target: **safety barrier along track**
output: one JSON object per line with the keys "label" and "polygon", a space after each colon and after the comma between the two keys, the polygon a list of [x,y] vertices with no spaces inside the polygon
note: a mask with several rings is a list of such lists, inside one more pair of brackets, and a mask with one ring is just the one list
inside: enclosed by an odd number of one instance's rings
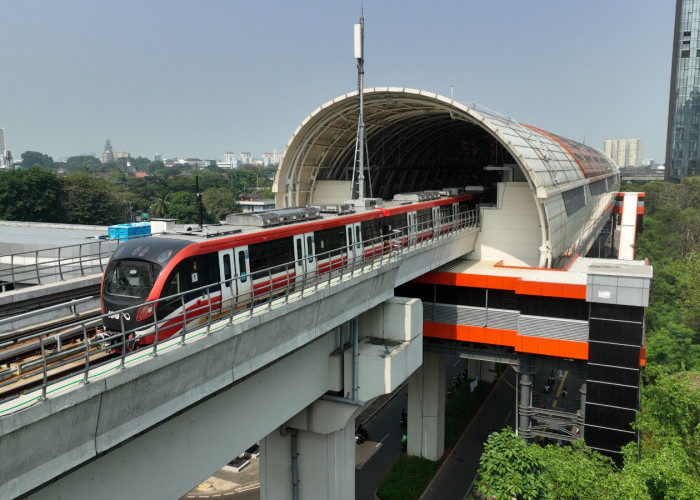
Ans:
{"label": "safety barrier along track", "polygon": [[[434,232],[427,226],[409,234],[407,227],[399,230],[391,237],[364,242],[366,247],[376,248],[370,257],[345,262],[342,266],[325,272],[312,271],[303,276],[302,285],[291,279],[286,280],[287,285],[282,288],[269,287],[269,297],[233,297],[214,308],[210,299],[207,310],[198,312],[197,326],[192,325],[192,317],[183,316],[180,333],[165,340],[158,340],[158,329],[162,324],[157,320],[145,330],[120,332],[110,337],[98,335],[96,326],[101,323],[101,317],[87,321],[82,321],[23,339],[35,343],[37,354],[21,362],[5,366],[0,372],[0,417],[20,410],[102,378],[131,366],[146,362],[154,356],[216,333],[234,324],[238,324],[348,281],[392,263],[420,248],[435,245],[445,240],[475,229],[479,223],[474,211],[458,215],[458,224],[450,225],[451,230]],[[136,350],[130,350],[138,339],[152,335],[155,341],[152,345]],[[71,343],[60,343],[67,331],[71,332]],[[194,291],[190,290],[182,294],[162,299],[167,301]],[[318,254],[317,259],[329,259],[333,256]],[[416,234],[436,234],[417,239]],[[209,293],[208,287],[203,287],[199,292]],[[231,282],[241,278],[234,277]]]}

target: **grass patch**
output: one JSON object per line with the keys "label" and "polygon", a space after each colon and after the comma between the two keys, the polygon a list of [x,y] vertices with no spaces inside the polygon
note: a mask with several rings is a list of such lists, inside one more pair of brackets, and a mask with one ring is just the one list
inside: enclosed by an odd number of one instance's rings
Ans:
{"label": "grass patch", "polygon": [[[427,486],[430,480],[442,461],[433,461],[419,457],[408,457],[401,455],[384,477],[377,490],[377,496],[383,500],[406,500],[417,499]],[[474,392],[470,392],[469,382],[465,380],[453,393],[446,403],[445,412],[445,453],[442,457],[446,456],[470,421],[490,391],[491,384],[480,381]]]}
{"label": "grass patch", "polygon": [[421,457],[407,457],[403,454],[394,463],[378,488],[377,493],[378,497],[384,500],[405,500],[418,498],[437,469],[439,462],[435,462]]}
{"label": "grass patch", "polygon": [[459,387],[446,402],[445,417],[445,450],[451,449],[490,391],[491,383],[479,382],[474,392],[470,392],[469,383],[465,381]]}

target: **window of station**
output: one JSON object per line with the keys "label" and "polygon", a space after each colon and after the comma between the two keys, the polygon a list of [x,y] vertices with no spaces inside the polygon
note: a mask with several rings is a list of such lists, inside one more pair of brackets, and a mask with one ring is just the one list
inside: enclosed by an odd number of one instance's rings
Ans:
{"label": "window of station", "polygon": [[643,340],[643,329],[641,324],[629,322],[612,321],[594,318],[590,318],[589,339],[593,341],[597,341],[637,346],[641,345]]}
{"label": "window of station", "polygon": [[588,379],[598,381],[615,383],[632,386],[639,385],[639,374],[640,372],[638,368],[627,368],[601,365],[589,362],[588,365]]}
{"label": "window of station", "polygon": [[589,402],[600,404],[632,409],[636,409],[638,400],[638,388],[596,382],[588,380],[587,385],[587,397]]}
{"label": "window of station", "polygon": [[594,318],[608,319],[633,322],[642,323],[644,315],[644,308],[634,306],[612,305],[596,303],[592,303],[590,315]]}
{"label": "window of station", "polygon": [[586,424],[625,430],[630,430],[630,423],[634,422],[636,413],[634,409],[611,408],[609,406],[593,404],[587,404],[585,410],[585,418]]}
{"label": "window of station", "polygon": [[593,341],[589,341],[589,361],[606,365],[633,368],[638,368],[640,359],[640,348],[635,346],[627,346],[616,344],[610,344]]}
{"label": "window of station", "polygon": [[618,430],[608,429],[587,425],[585,429],[585,436],[586,444],[592,448],[596,449],[609,450],[619,449],[626,444],[634,439],[634,432],[625,432]]}
{"label": "window of station", "polygon": [[550,317],[577,320],[588,320],[588,304],[583,300],[551,297],[521,296],[520,299],[521,309],[521,313],[525,315]]}
{"label": "window of station", "polygon": [[443,285],[437,285],[435,301],[438,303],[477,307],[486,307],[486,290],[481,288],[463,287]]}
{"label": "window of station", "polygon": [[432,303],[435,299],[435,291],[436,285],[410,282],[407,283],[396,288],[394,294],[397,296],[417,298],[425,302]]}
{"label": "window of station", "polygon": [[599,195],[605,193],[608,189],[607,182],[607,178],[605,179],[599,180],[592,183],[589,186],[590,191],[593,196]]}
{"label": "window of station", "polygon": [[487,297],[487,306],[490,308],[512,310],[520,310],[521,304],[521,297],[517,295],[514,291],[508,290],[499,290],[489,289]]}
{"label": "window of station", "polygon": [[582,185],[581,187],[576,188],[563,192],[562,196],[564,203],[567,216],[571,216],[586,205],[585,197],[585,193]]}

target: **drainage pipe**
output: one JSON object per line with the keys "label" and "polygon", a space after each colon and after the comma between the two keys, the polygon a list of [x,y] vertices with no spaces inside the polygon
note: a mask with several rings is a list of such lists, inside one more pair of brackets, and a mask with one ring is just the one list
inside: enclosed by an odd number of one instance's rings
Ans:
{"label": "drainage pipe", "polygon": [[298,431],[294,428],[291,432],[291,450],[292,472],[292,496],[293,500],[299,500],[299,487],[298,454]]}

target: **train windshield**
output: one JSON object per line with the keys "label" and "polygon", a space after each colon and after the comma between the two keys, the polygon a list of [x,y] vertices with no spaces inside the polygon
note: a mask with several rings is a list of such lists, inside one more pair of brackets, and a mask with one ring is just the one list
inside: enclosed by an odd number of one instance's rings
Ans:
{"label": "train windshield", "polygon": [[125,259],[112,262],[107,270],[104,285],[104,294],[114,296],[145,299],[146,298],[155,281],[156,278],[161,269],[158,265],[146,261]]}

